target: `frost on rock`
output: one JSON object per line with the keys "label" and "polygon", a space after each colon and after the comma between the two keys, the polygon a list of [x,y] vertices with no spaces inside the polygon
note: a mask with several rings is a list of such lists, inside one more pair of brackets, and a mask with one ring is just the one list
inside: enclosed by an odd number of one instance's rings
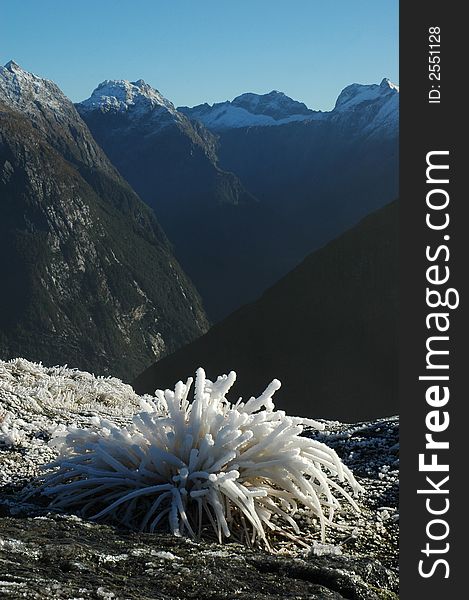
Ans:
{"label": "frost on rock", "polygon": [[31,362],[21,358],[17,358],[7,362],[0,361],[0,397],[2,405],[0,410],[12,412],[18,416],[21,412],[32,413],[37,415],[81,413],[88,411],[119,415],[135,413],[139,406],[141,399],[130,386],[113,377],[96,377],[92,374],[65,366],[45,367],[41,364]]}
{"label": "frost on rock", "polygon": [[260,543],[270,549],[268,532],[292,537],[282,526],[289,525],[297,535],[301,532],[293,517],[299,506],[309,511],[319,522],[323,541],[326,525],[333,523],[334,512],[341,508],[340,500],[345,500],[358,510],[353,498],[361,489],[350,470],[342,463],[335,451],[319,441],[301,436],[304,425],[319,430],[325,426],[313,420],[287,416],[284,411],[276,411],[271,397],[281,384],[275,379],[259,397],[231,404],[225,397],[237,377],[234,372],[220,377],[214,382],[207,379],[203,370],[199,369],[196,376],[192,402],[189,398],[193,379],[177,383],[175,390],[155,391],[155,398],[142,398],[142,412],[135,414],[129,424],[120,425],[109,418],[95,417],[88,427],[67,426],[50,443],[61,452],[59,458],[49,466],[40,490],[51,499],[51,508],[76,512],[88,518],[113,522],[135,529],[152,532],[160,528],[168,528],[174,535],[200,538],[207,530],[213,530],[219,541],[231,537],[249,545]]}
{"label": "frost on rock", "polygon": [[48,367],[20,358],[5,362],[0,360],[0,486],[14,481],[19,482],[37,475],[42,464],[50,462],[58,453],[46,443],[54,432],[63,431],[70,425],[85,427],[93,423],[97,415],[110,417],[126,424],[139,409],[142,398],[136,395],[131,387],[114,378],[106,377],[96,377],[91,374],[64,366]]}

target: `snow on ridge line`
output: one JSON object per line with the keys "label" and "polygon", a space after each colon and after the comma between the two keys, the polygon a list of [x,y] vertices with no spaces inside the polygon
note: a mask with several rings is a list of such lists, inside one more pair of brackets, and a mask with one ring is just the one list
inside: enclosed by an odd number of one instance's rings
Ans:
{"label": "snow on ridge line", "polygon": [[[176,107],[156,90],[142,80],[131,82],[124,80],[105,80],[95,89],[90,97],[77,105],[80,111],[85,112],[97,110],[121,112],[138,117],[151,113],[157,118],[161,115],[169,113],[178,120],[185,116],[200,122],[211,130],[218,130],[256,126],[276,126],[296,122],[328,119],[348,110],[353,110],[361,104],[387,100],[398,94],[400,88],[385,77],[380,84],[352,84],[344,89],[339,96],[333,111],[324,112],[311,110],[303,103],[292,99],[282,92],[274,90],[266,94],[244,93],[229,101],[211,104],[207,103],[193,107]],[[395,103],[386,113],[397,110],[399,104]],[[387,123],[396,121],[397,119],[387,119]]]}
{"label": "snow on ridge line", "polygon": [[[293,100],[281,92],[272,92],[262,95],[247,93],[237,97],[233,100],[220,103],[199,105],[191,108],[187,107],[179,107],[178,109],[192,119],[202,122],[208,129],[217,130],[255,126],[277,126],[292,122],[332,119],[343,113],[357,109],[358,107],[381,104],[374,117],[374,123],[369,123],[369,129],[382,125],[397,124],[399,87],[385,77],[380,84],[352,84],[346,87],[339,95],[334,110],[325,112],[311,110],[303,104]],[[277,102],[277,108],[280,113],[285,107],[285,116],[278,118],[265,114],[254,112],[263,101],[268,110]],[[294,114],[295,108],[299,110],[298,114]]]}
{"label": "snow on ridge line", "polygon": [[[283,92],[273,91],[267,94],[244,93],[230,101],[211,105],[205,104],[191,108],[183,107],[177,108],[158,91],[140,79],[134,82],[123,80],[106,80],[99,85],[88,99],[76,105],[80,112],[98,110],[126,113],[137,120],[148,115],[160,128],[176,121],[181,122],[186,117],[200,122],[211,130],[218,130],[257,126],[276,126],[294,122],[333,119],[349,111],[354,112],[364,107],[363,116],[369,122],[362,125],[369,131],[383,127],[396,128],[398,121],[398,103],[399,87],[386,78],[379,84],[364,85],[356,83],[346,87],[339,96],[333,110],[328,112],[313,111],[304,104],[288,97]],[[38,111],[37,103],[65,116],[74,107],[54,82],[39,77],[24,70],[14,61],[9,61],[4,67],[0,67],[0,99],[12,106],[33,113]],[[368,110],[369,105],[374,107],[372,111]]]}
{"label": "snow on ridge line", "polygon": [[239,128],[253,126],[274,126],[287,123],[313,119],[318,117],[314,115],[292,115],[279,119],[275,119],[269,115],[252,113],[245,108],[234,105],[230,103],[223,103],[218,105],[214,105],[213,109],[201,112],[193,111],[184,107],[178,109],[191,119],[199,121],[209,129]]}

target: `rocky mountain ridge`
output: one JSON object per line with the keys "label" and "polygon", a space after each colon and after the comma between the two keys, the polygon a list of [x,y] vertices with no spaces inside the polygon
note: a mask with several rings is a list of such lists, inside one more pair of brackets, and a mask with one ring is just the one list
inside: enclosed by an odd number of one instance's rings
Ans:
{"label": "rocky mountain ridge", "polygon": [[74,107],[55,84],[24,71],[14,62],[0,68],[0,186],[1,195],[0,246],[1,250],[0,273],[8,293],[2,297],[0,324],[1,357],[25,356],[51,364],[65,362],[101,373],[114,373],[130,380],[145,365],[206,331],[207,323],[199,297],[172,254],[169,242],[151,211],[120,176],[95,141]]}

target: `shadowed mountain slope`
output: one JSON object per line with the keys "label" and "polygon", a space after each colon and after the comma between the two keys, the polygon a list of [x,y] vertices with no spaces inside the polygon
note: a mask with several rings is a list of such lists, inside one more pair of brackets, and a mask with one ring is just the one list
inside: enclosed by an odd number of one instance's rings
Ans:
{"label": "shadowed mountain slope", "polygon": [[282,387],[276,394],[276,404],[291,414],[355,421],[394,414],[398,411],[397,400],[398,204],[394,202],[369,216],[352,229],[309,256],[295,269],[270,289],[256,302],[243,307],[193,343],[160,361],[141,374],[133,384],[138,393],[152,392],[157,388],[171,387],[177,381],[193,374],[198,366],[204,367],[210,379],[234,369],[239,377],[233,393],[245,397],[258,394],[274,376],[282,381]]}

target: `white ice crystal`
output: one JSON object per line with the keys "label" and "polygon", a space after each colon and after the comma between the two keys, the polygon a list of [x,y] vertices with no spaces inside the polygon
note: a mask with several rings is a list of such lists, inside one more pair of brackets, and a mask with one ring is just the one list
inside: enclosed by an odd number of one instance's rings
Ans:
{"label": "white ice crystal", "polygon": [[340,508],[339,498],[344,498],[358,511],[353,498],[362,488],[332,448],[302,435],[304,425],[323,430],[323,425],[313,420],[287,416],[284,411],[275,411],[272,396],[281,384],[275,379],[259,397],[231,404],[225,397],[237,377],[235,372],[219,377],[215,383],[207,379],[201,368],[196,373],[193,401],[188,401],[193,378],[177,384],[174,391],[156,391],[154,400],[142,400],[142,411],[134,416],[131,425],[120,426],[106,419],[96,417],[92,427],[85,429],[69,427],[51,442],[60,449],[60,456],[45,476],[42,492],[51,498],[51,506],[63,510],[77,511],[83,516],[97,520],[108,520],[131,528],[152,532],[165,525],[173,534],[198,538],[211,526],[220,542],[230,535],[247,544],[260,542],[270,549],[267,533],[287,534],[282,525],[289,524],[296,534],[301,533],[293,517],[299,504],[309,510],[319,521],[323,540],[326,524],[332,523],[334,511]]}
{"label": "white ice crystal", "polygon": [[26,432],[20,427],[21,421],[19,423],[15,422],[13,414],[9,412],[4,413],[0,413],[0,447],[3,446],[11,447],[20,446],[26,438]]}

